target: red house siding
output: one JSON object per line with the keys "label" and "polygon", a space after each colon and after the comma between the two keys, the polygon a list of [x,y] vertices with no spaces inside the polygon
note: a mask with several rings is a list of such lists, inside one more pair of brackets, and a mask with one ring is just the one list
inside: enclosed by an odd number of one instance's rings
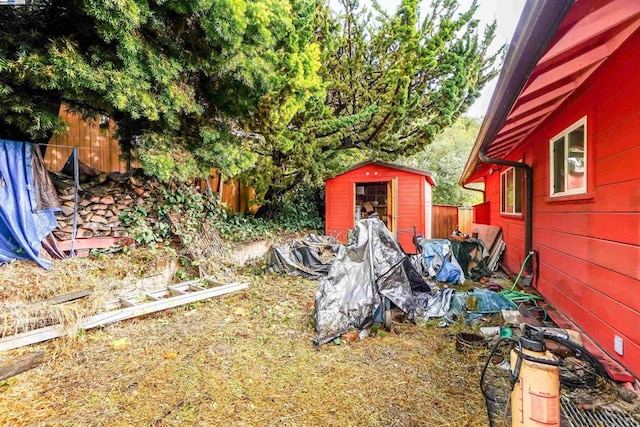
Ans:
{"label": "red house siding", "polygon": [[480,204],[473,206],[473,222],[479,224],[490,224],[490,202],[487,201]]}
{"label": "red house siding", "polygon": [[429,237],[431,220],[431,186],[424,175],[409,172],[373,163],[363,166],[326,180],[325,196],[326,214],[326,234],[333,236],[342,242],[346,242],[348,230],[353,229],[355,224],[355,183],[387,182],[397,178],[397,210],[396,214],[398,237],[403,250],[408,253],[415,253],[415,248],[413,242],[413,228],[415,224],[417,233]]}
{"label": "red house siding", "polygon": [[[540,272],[538,291],[579,325],[610,354],[616,358],[636,375],[640,376],[640,230],[640,75],[640,34],[636,33],[624,46],[526,140],[521,149],[511,155],[510,160],[523,159],[534,168],[533,229],[533,248],[540,253]],[[585,116],[587,121],[587,194],[579,197],[553,199],[549,198],[549,140]],[[505,262],[512,270],[519,269],[523,259],[524,224],[522,219],[500,215],[500,194],[499,173],[485,177],[487,199],[491,201],[491,223],[502,227],[507,245]],[[617,355],[614,350],[614,339],[616,335],[624,339],[624,355]]]}

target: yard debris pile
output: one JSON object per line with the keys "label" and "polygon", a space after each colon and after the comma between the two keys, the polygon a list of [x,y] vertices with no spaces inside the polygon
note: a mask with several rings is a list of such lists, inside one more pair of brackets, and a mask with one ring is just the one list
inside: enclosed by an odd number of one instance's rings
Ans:
{"label": "yard debris pile", "polygon": [[315,301],[315,321],[318,334],[315,344],[325,344],[352,328],[363,329],[372,324],[376,312],[385,298],[395,305],[412,319],[415,311],[415,303],[413,297],[413,290],[430,291],[429,286],[415,272],[395,237],[379,219],[366,219],[358,222],[353,232],[354,243],[339,251],[326,277],[321,278],[318,292]]}
{"label": "yard debris pile", "polygon": [[452,251],[452,245],[450,241],[445,239],[418,239],[417,242],[421,249],[423,270],[429,278],[442,282],[457,284],[463,284],[466,280],[464,271],[457,260]]}
{"label": "yard debris pile", "polygon": [[[230,252],[230,248],[218,233],[215,226],[210,219],[203,219],[196,225],[182,214],[174,211],[166,215],[171,223],[177,235],[182,236],[181,243],[184,248],[181,252],[189,257],[191,264],[198,268],[198,277],[203,277],[209,275],[219,275],[230,276],[234,274],[228,269],[228,261]],[[188,239],[183,237],[188,235]]]}
{"label": "yard debris pile", "polygon": [[269,267],[271,271],[281,273],[286,273],[300,276],[311,279],[318,279],[327,275],[334,260],[343,246],[333,238],[328,236],[320,236],[312,234],[303,239],[295,239],[288,242],[273,245],[269,253]]}
{"label": "yard debris pile", "polygon": [[[78,194],[77,201],[76,238],[109,237],[119,238],[127,236],[127,229],[121,218],[121,214],[133,212],[136,206],[143,207],[150,194],[149,182],[141,178],[139,170],[133,170],[127,173],[84,173]],[[57,214],[58,227],[53,233],[58,240],[71,240],[73,231],[73,218],[76,204],[74,179],[63,173],[53,173],[53,178],[63,210]],[[159,221],[157,217],[149,216],[146,220],[153,225]]]}
{"label": "yard debris pile", "polygon": [[[479,316],[506,308],[513,308],[511,303],[497,294],[476,290],[472,293],[458,292],[451,288],[440,289],[438,283],[463,285],[467,273],[487,275],[484,263],[489,255],[482,242],[475,239],[467,239],[465,248],[460,242],[443,239],[416,239],[421,250],[419,254],[409,257],[403,252],[395,235],[390,232],[381,220],[374,218],[358,221],[347,246],[337,245],[332,238],[315,236],[272,247],[270,253],[269,268],[273,271],[292,274],[321,280],[316,298],[316,344],[324,344],[354,328],[361,330],[368,327],[379,318],[385,299],[397,307],[411,320],[418,319],[422,324],[432,318],[444,317],[449,324],[464,311],[468,317]],[[454,255],[454,246],[456,251],[464,251],[468,255],[464,258],[465,272]],[[320,253],[328,248],[334,256],[321,261]],[[476,303],[470,311],[467,306],[467,299]]]}

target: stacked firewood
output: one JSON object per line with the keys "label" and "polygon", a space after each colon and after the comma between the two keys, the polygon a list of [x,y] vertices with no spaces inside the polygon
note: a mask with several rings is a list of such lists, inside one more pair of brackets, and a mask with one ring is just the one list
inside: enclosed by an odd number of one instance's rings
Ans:
{"label": "stacked firewood", "polygon": [[[62,211],[56,214],[58,227],[53,233],[58,240],[70,240],[72,236],[74,220],[74,211],[76,216],[76,238],[109,237],[127,237],[126,227],[121,215],[132,212],[135,206],[142,206],[150,195],[146,184],[140,179],[132,175],[116,174],[101,174],[96,177],[92,177],[80,185],[77,197],[77,207],[73,180],[62,175],[55,175],[54,180],[60,201]],[[157,222],[157,218],[147,218],[150,223]]]}

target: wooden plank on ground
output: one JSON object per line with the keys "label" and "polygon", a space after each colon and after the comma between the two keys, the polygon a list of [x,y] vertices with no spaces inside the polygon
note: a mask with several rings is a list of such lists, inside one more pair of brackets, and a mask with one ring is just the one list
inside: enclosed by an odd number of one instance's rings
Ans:
{"label": "wooden plank on ground", "polygon": [[58,304],[75,300],[86,297],[92,293],[91,289],[87,288],[82,290],[72,292],[56,296],[42,300],[42,302],[52,304]]}
{"label": "wooden plank on ground", "polygon": [[65,335],[73,335],[81,330],[85,330],[132,318],[210,298],[239,290],[246,289],[249,285],[242,283],[234,283],[189,293],[120,309],[109,311],[82,319],[75,325],[54,325],[6,337],[0,339],[0,351],[9,350],[59,337]]}
{"label": "wooden plank on ground", "polygon": [[[613,380],[621,382],[635,382],[634,376],[627,371],[622,365],[610,356],[587,335],[581,331],[583,347],[592,355],[601,362],[606,371]],[[582,331],[576,324],[550,304],[543,304],[544,308],[548,316],[553,320],[555,324],[562,328]]]}
{"label": "wooden plank on ground", "polygon": [[38,352],[27,354],[20,357],[0,367],[0,381],[7,379],[26,371],[32,369],[41,364],[44,360],[44,351],[38,351]]}

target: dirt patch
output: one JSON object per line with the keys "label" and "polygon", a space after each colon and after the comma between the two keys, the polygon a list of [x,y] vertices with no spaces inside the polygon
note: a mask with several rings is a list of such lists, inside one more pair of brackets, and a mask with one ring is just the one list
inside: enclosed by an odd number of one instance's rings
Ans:
{"label": "dirt patch", "polygon": [[[75,338],[66,338],[2,353],[0,363],[36,350],[46,351],[46,362],[39,367],[0,383],[0,425],[202,425],[389,426],[435,425],[442,426],[487,426],[486,410],[478,386],[479,373],[483,357],[479,354],[462,354],[455,351],[450,329],[442,329],[430,324],[425,327],[395,322],[393,332],[339,345],[313,346],[313,305],[318,282],[265,273],[262,266],[240,270],[236,279],[250,283],[248,290],[88,331]],[[100,271],[89,265],[83,279],[100,281]],[[27,291],[15,289],[3,281],[7,295],[28,295]],[[23,283],[33,283],[25,270]],[[33,269],[41,281],[49,277]]]}

